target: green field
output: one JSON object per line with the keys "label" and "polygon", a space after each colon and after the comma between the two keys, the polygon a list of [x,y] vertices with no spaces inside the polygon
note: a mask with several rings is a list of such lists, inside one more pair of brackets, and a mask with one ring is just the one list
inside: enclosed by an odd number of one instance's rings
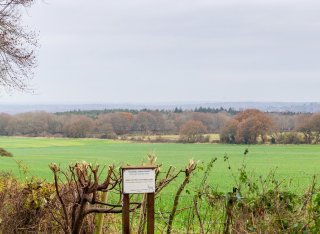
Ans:
{"label": "green field", "polygon": [[190,158],[205,162],[209,161],[213,156],[218,158],[215,164],[210,180],[211,185],[223,191],[230,191],[234,183],[227,164],[223,159],[224,154],[228,154],[230,159],[232,169],[236,170],[241,165],[243,157],[243,153],[246,148],[249,148],[249,154],[246,161],[247,165],[249,171],[253,171],[256,175],[265,175],[272,169],[277,168],[277,174],[278,178],[294,179],[291,185],[292,190],[306,188],[314,174],[320,175],[320,145],[255,145],[251,146],[241,145],[207,144],[145,143],[136,143],[107,140],[90,139],[35,138],[5,137],[0,137],[0,146],[14,154],[13,158],[0,157],[0,170],[6,170],[11,171],[18,176],[20,175],[16,161],[22,160],[29,168],[30,174],[51,181],[52,176],[47,164],[53,162],[65,166],[72,162],[83,160],[94,163],[105,164],[115,164],[120,166],[124,163],[128,163],[134,165],[139,165],[144,157],[149,153],[154,153],[158,158],[158,163],[162,163],[165,167],[172,165],[182,170]]}

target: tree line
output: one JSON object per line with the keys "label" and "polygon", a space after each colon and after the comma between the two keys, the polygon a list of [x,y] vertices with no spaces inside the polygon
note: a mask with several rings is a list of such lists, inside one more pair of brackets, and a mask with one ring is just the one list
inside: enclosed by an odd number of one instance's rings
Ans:
{"label": "tree line", "polygon": [[216,113],[225,112],[232,115],[236,114],[240,111],[235,110],[232,108],[224,108],[222,107],[218,108],[204,107],[200,106],[199,108],[196,108],[188,110],[184,110],[180,107],[176,107],[172,110],[162,109],[156,109],[154,110],[146,108],[140,109],[142,110],[124,108],[124,109],[119,108],[115,109],[92,110],[80,110],[82,109],[59,112],[55,113],[58,115],[68,115],[72,114],[79,115],[85,115],[93,117],[97,117],[98,115],[110,113],[123,112],[127,112],[133,114],[137,114],[140,112],[150,112],[173,113],[181,113],[189,111],[193,112],[208,113]]}
{"label": "tree line", "polygon": [[0,135],[16,135],[39,136],[53,136],[76,137],[91,137],[112,138],[118,136],[129,134],[142,134],[146,135],[151,134],[159,135],[164,134],[178,134],[181,126],[188,121],[193,120],[201,121],[206,126],[206,130],[210,132],[219,132],[222,127],[231,116],[226,113],[209,114],[192,112],[185,112],[181,113],[154,111],[138,111],[135,113],[120,111],[101,114],[94,116],[86,114],[73,114],[75,113],[56,114],[44,112],[31,112],[13,115],[6,114],[4,113],[0,114]]}
{"label": "tree line", "polygon": [[312,114],[302,114],[266,113],[253,109],[249,109],[232,114],[224,110],[217,113],[193,111],[184,111],[180,112],[170,111],[149,110],[133,111],[112,111],[95,115],[89,114],[94,112],[80,113],[76,114],[72,112],[63,113],[32,112],[12,115],[4,113],[0,114],[0,135],[7,136],[47,136],[81,138],[87,137],[104,138],[116,138],[120,136],[135,135],[166,135],[171,134],[180,135],[180,140],[184,142],[198,142],[209,141],[204,134],[215,133],[220,133],[220,142],[229,143],[254,144],[259,142],[264,143],[268,142],[289,144],[290,143],[319,143],[320,139],[320,113]]}

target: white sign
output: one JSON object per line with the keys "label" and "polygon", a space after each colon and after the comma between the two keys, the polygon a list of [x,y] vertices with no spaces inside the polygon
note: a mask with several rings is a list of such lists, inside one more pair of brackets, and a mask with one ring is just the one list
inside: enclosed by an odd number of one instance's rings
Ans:
{"label": "white sign", "polygon": [[153,169],[124,169],[123,172],[123,192],[124,194],[137,193],[154,193],[155,191],[155,170]]}

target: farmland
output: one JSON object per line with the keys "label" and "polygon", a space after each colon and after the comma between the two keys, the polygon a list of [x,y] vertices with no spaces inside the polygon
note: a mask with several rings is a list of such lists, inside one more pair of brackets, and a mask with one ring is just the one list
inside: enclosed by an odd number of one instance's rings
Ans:
{"label": "farmland", "polygon": [[270,170],[276,169],[277,173],[277,178],[285,178],[287,182],[292,179],[290,187],[294,190],[300,190],[307,186],[314,174],[320,174],[320,145],[250,145],[202,144],[149,143],[136,143],[121,141],[90,139],[43,138],[0,137],[0,145],[15,156],[12,158],[1,158],[0,169],[3,170],[12,171],[15,175],[20,176],[18,167],[16,161],[22,160],[23,164],[28,165],[30,174],[44,179],[48,181],[52,181],[52,175],[48,165],[52,162],[59,164],[63,167],[72,162],[84,160],[88,162],[102,164],[114,164],[119,166],[125,163],[133,164],[140,164],[144,157],[149,153],[155,154],[158,158],[157,162],[165,168],[172,165],[179,169],[183,169],[187,163],[189,159],[200,160],[200,162],[207,162],[212,158],[217,157],[210,179],[210,184],[222,191],[229,191],[234,184],[228,165],[223,159],[225,153],[229,156],[231,168],[235,173],[242,163],[244,150],[248,147],[249,151],[246,161],[248,171],[252,171],[257,175],[267,175]]}
{"label": "farmland", "polygon": [[[203,191],[200,187],[204,171],[196,171],[190,182],[181,195],[177,213],[172,227],[173,233],[185,233],[187,229],[199,234],[199,222],[189,214],[194,214],[193,204],[197,204],[198,214],[201,218],[203,227],[210,233],[221,233],[225,227],[224,222],[228,209],[233,209],[232,216],[237,217],[237,221],[247,229],[253,229],[269,232],[300,230],[305,223],[318,230],[317,222],[313,222],[312,216],[317,220],[318,204],[311,202],[318,197],[317,188],[313,187],[313,192],[305,194],[312,180],[313,175],[319,175],[320,153],[320,145],[238,145],[214,144],[141,143],[115,140],[89,139],[51,138],[0,137],[0,146],[12,153],[14,157],[0,157],[0,171],[10,171],[22,181],[27,181],[32,184],[31,176],[35,176],[49,182],[53,182],[53,176],[48,166],[52,161],[59,165],[62,169],[71,163],[84,160],[88,162],[104,165],[114,164],[120,166],[126,163],[139,166],[147,154],[155,154],[158,158],[157,163],[163,165],[161,171],[165,171],[171,164],[178,169],[184,169],[191,158],[199,162],[199,169],[213,158],[217,158],[207,181],[213,190]],[[177,181],[165,188],[157,197],[155,205],[156,233],[162,233],[167,227],[167,221],[173,206],[173,199],[184,177],[182,173]],[[239,169],[243,165],[245,161],[248,178],[266,178],[270,170],[276,170],[276,176],[267,178],[265,183],[262,179],[260,187],[250,192],[242,191],[245,199],[239,198],[239,194],[230,193],[237,184],[233,178],[239,178]],[[105,231],[112,233],[117,232],[121,229],[121,215],[108,215],[106,219]],[[31,190],[32,199],[25,195],[10,202],[17,204],[21,202],[44,201],[39,192],[46,188],[45,182],[39,190]],[[267,209],[264,214],[249,222],[242,214],[250,207],[252,214],[261,208]],[[138,229],[138,212],[132,213],[133,225],[133,231]],[[225,207],[226,202],[233,198],[237,199],[238,206],[231,208]],[[109,202],[119,202],[117,193],[110,193]],[[290,218],[290,224],[286,226],[279,225],[279,217],[286,223],[290,215],[295,218]],[[196,191],[205,193],[195,202],[196,197],[194,195]],[[43,220],[48,220],[52,216],[48,215],[41,216]],[[244,152],[247,148],[249,152],[243,162]],[[28,173],[23,173],[23,166],[28,166]],[[312,209],[304,209],[305,203],[313,207]],[[306,215],[310,210],[316,214],[310,216]],[[30,185],[21,182],[21,186],[27,186],[30,190]],[[279,212],[278,216],[274,216],[274,208]],[[279,189],[277,182],[273,183],[274,179],[281,182]],[[262,192],[264,185],[268,186],[266,192]],[[15,192],[15,197],[19,195],[18,188]],[[141,196],[136,196],[137,201],[141,201]],[[235,228],[232,223],[226,226]],[[268,208],[268,204],[276,204],[273,206]],[[224,161],[226,154],[229,159]],[[24,209],[31,209],[27,205]],[[264,215],[270,217],[265,220]],[[245,179],[246,186],[249,180]],[[6,184],[5,179],[1,183]],[[306,199],[302,203],[300,199]],[[47,213],[49,208],[45,206]]]}

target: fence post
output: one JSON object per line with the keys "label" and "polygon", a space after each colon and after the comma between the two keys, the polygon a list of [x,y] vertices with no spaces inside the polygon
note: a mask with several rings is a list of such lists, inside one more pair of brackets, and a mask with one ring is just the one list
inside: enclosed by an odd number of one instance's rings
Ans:
{"label": "fence post", "polygon": [[154,193],[148,193],[147,196],[147,234],[154,234]]}
{"label": "fence post", "polygon": [[130,227],[129,214],[130,216],[129,205],[130,201],[129,194],[123,194],[122,196],[123,201],[122,218],[122,223],[123,223],[122,227],[123,227],[122,233],[125,234],[130,234]]}

